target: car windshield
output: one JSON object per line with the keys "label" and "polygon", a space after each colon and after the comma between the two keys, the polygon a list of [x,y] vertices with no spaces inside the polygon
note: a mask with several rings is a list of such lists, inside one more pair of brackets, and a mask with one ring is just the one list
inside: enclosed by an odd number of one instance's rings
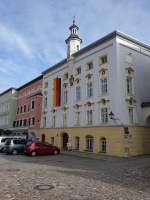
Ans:
{"label": "car windshield", "polygon": [[10,139],[7,139],[5,143],[5,145],[10,145],[11,141]]}

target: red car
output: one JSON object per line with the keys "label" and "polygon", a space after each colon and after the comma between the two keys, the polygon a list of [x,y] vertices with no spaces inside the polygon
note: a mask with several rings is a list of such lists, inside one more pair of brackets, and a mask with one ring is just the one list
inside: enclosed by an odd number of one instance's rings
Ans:
{"label": "red car", "polygon": [[28,144],[27,144],[25,148],[24,153],[27,154],[34,156],[39,155],[47,155],[52,154],[56,155],[60,153],[60,149],[57,147],[50,144],[46,142],[45,143],[39,142],[33,142]]}

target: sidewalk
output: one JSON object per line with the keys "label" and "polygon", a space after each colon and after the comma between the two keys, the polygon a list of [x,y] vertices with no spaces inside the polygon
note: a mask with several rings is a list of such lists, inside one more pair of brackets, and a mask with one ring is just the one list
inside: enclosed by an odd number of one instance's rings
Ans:
{"label": "sidewalk", "polygon": [[98,153],[100,154],[98,154],[87,152],[71,151],[61,151],[61,154],[69,156],[74,156],[84,158],[101,160],[110,161],[117,161],[122,159],[126,159],[127,158],[119,157],[111,156]]}

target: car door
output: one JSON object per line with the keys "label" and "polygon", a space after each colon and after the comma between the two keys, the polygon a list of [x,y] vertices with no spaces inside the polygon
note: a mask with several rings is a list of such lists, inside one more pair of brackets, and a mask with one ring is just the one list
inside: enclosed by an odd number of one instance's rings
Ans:
{"label": "car door", "polygon": [[43,148],[44,154],[48,155],[49,153],[50,155],[50,151],[49,144],[48,143],[43,143],[42,146],[43,144]]}

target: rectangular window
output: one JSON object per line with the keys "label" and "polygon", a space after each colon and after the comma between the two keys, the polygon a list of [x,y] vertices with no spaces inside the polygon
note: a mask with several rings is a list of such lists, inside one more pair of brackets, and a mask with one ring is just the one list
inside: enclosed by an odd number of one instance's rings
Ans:
{"label": "rectangular window", "polygon": [[33,110],[35,107],[35,102],[33,100],[31,103],[31,109]]}
{"label": "rectangular window", "polygon": [[106,78],[102,78],[101,81],[101,93],[103,94],[107,93],[107,78],[105,77]]}
{"label": "rectangular window", "polygon": [[30,127],[31,123],[31,118],[29,118],[28,120],[28,124]]}
{"label": "rectangular window", "polygon": [[20,120],[20,127],[22,127],[22,120]]}
{"label": "rectangular window", "polygon": [[25,118],[23,121],[23,126],[26,126],[27,124],[27,120]]}
{"label": "rectangular window", "polygon": [[65,113],[67,112],[63,113],[63,127],[66,127],[67,125],[67,113]]}
{"label": "rectangular window", "polygon": [[24,105],[24,112],[26,112],[26,105]]}
{"label": "rectangular window", "polygon": [[104,123],[108,123],[108,109],[106,108],[102,108],[101,111],[101,122]]}
{"label": "rectangular window", "polygon": [[92,97],[93,95],[93,86],[92,82],[88,82],[87,85],[87,97]]}
{"label": "rectangular window", "polygon": [[43,117],[43,127],[46,127],[46,117]]}
{"label": "rectangular window", "polygon": [[77,101],[81,100],[81,88],[82,87],[78,86],[76,88],[76,99]]}
{"label": "rectangular window", "polygon": [[87,65],[87,70],[89,70],[93,69],[93,62],[89,62]]}
{"label": "rectangular window", "polygon": [[20,110],[18,106],[17,110],[17,114],[19,114],[19,110]]}
{"label": "rectangular window", "polygon": [[64,91],[64,104],[66,105],[68,102],[68,91]]}
{"label": "rectangular window", "polygon": [[87,113],[87,124],[90,125],[92,124],[93,120],[93,111],[92,110],[88,110]]}
{"label": "rectangular window", "polygon": [[76,74],[78,75],[81,74],[81,67],[78,67],[76,70]]}
{"label": "rectangular window", "polygon": [[23,111],[23,107],[21,105],[20,109],[20,113],[24,112]]}
{"label": "rectangular window", "polygon": [[45,82],[44,84],[44,88],[48,88],[48,82]]}
{"label": "rectangular window", "polygon": [[101,56],[100,59],[100,64],[104,64],[108,62],[107,55],[103,55],[105,56]]}
{"label": "rectangular window", "polygon": [[64,76],[64,80],[67,80],[68,78],[68,73],[65,73]]}
{"label": "rectangular window", "polygon": [[126,82],[127,80],[127,93],[128,95],[132,95],[133,94],[132,83],[132,77],[127,77]]}
{"label": "rectangular window", "polygon": [[54,114],[52,117],[52,127],[56,127],[56,116]]}
{"label": "rectangular window", "polygon": [[32,125],[36,124],[35,123],[35,119],[36,118],[32,117]]}
{"label": "rectangular window", "polygon": [[134,117],[133,108],[131,106],[128,111],[129,113],[129,123],[133,124],[134,122]]}
{"label": "rectangular window", "polygon": [[76,112],[75,115],[75,124],[76,126],[80,126],[80,112]]}
{"label": "rectangular window", "polygon": [[44,109],[48,108],[47,107],[47,97],[44,97]]}

